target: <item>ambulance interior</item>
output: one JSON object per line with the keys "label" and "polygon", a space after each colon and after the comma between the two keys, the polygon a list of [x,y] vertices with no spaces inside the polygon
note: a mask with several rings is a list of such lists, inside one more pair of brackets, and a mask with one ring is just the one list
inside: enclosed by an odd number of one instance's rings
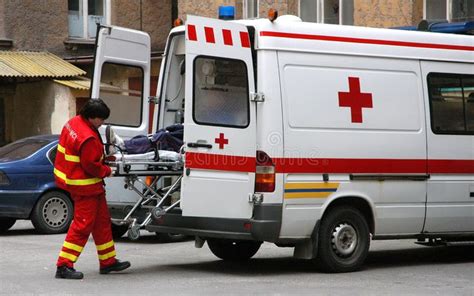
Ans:
{"label": "ambulance interior", "polygon": [[161,104],[159,112],[159,128],[163,128],[175,124],[182,124],[184,121],[184,108],[185,86],[185,42],[184,35],[180,34],[171,39],[167,58],[165,68],[163,72],[163,92],[161,98]]}

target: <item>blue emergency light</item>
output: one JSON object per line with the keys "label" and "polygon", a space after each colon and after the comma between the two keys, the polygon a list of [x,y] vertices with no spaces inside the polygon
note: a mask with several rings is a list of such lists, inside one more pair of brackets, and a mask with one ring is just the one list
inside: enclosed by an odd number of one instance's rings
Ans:
{"label": "blue emergency light", "polygon": [[443,22],[431,22],[423,20],[416,26],[411,26],[393,27],[393,29],[409,30],[416,31],[425,31],[441,33],[466,34],[474,35],[474,21],[458,22],[453,23]]}
{"label": "blue emergency light", "polygon": [[235,16],[235,10],[234,6],[219,6],[218,11],[219,15],[219,19],[226,20],[234,20]]}

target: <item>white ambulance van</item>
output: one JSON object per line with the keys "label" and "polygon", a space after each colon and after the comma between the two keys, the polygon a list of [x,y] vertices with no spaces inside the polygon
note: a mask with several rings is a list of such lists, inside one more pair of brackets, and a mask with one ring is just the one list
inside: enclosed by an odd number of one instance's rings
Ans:
{"label": "white ambulance van", "polygon": [[[467,244],[474,241],[474,36],[307,23],[294,16],[282,16],[273,21],[266,19],[228,21],[188,16],[186,25],[172,29],[168,39],[158,82],[158,103],[153,125],[159,128],[184,121],[185,159],[179,207],[157,218],[147,229],[151,231],[188,234],[196,237],[196,246],[201,247],[205,241],[215,255],[225,260],[244,260],[252,257],[264,241],[284,247],[294,247],[294,257],[313,260],[326,271],[345,272],[359,269],[365,260],[371,239],[416,239],[421,243]],[[131,65],[144,73],[143,94],[149,89],[150,42],[146,33],[117,27],[103,27],[99,32],[92,97],[100,97],[100,73],[104,63]],[[116,126],[118,134],[140,132],[139,128]],[[140,117],[142,129],[149,117],[145,107]],[[144,107],[149,99],[142,95]]]}

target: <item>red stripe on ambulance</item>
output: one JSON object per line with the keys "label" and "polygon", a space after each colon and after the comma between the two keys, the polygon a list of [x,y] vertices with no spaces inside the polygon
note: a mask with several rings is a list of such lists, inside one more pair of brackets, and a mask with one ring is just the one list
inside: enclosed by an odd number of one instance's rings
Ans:
{"label": "red stripe on ambulance", "polygon": [[187,24],[188,39],[193,41],[197,41],[197,37],[196,28],[194,25],[189,24],[188,26]]}
{"label": "red stripe on ambulance", "polygon": [[[397,173],[400,174],[464,174],[474,174],[474,160],[434,160],[412,159],[351,159],[329,158],[273,158],[275,165],[276,173],[366,173],[389,174]],[[201,153],[186,152],[186,168],[230,171],[243,172],[255,172],[256,166],[256,157],[235,156]]]}
{"label": "red stripe on ambulance", "polygon": [[233,44],[232,36],[231,31],[232,30],[223,29],[222,31],[224,43],[226,45],[228,45],[232,46]]}
{"label": "red stripe on ambulance", "polygon": [[259,36],[266,37],[275,37],[280,38],[301,39],[310,40],[329,41],[340,42],[353,43],[366,44],[385,45],[389,46],[412,47],[421,48],[438,49],[455,50],[470,51],[474,51],[474,46],[455,45],[447,44],[423,43],[417,42],[413,42],[390,40],[377,39],[355,38],[349,37],[331,36],[323,35],[303,34],[282,32],[266,31],[261,31]]}
{"label": "red stripe on ambulance", "polygon": [[206,42],[209,43],[215,43],[214,31],[213,28],[208,27],[204,27]]}

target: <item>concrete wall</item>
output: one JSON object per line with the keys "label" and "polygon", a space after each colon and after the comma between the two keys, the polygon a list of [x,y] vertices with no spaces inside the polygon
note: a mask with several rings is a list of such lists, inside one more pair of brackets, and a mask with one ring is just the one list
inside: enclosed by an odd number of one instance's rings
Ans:
{"label": "concrete wall", "polygon": [[61,0],[3,0],[4,13],[5,37],[13,40],[13,50],[20,50],[48,51],[62,56],[65,52],[63,41],[68,37],[68,19],[67,1]]}
{"label": "concrete wall", "polygon": [[383,0],[354,0],[354,25],[374,27],[390,27],[397,26],[416,25],[422,20],[423,14],[423,0],[389,0],[391,1]]}
{"label": "concrete wall", "polygon": [[111,20],[113,25],[131,28],[148,32],[150,34],[152,43],[152,51],[160,51],[164,49],[167,36],[172,27],[171,4],[171,0],[144,0],[140,1],[120,0],[112,0],[112,16]]}
{"label": "concrete wall", "polygon": [[17,84],[16,89],[13,95],[6,98],[5,104],[6,114],[6,141],[12,141],[33,135],[46,134],[55,134],[60,133],[62,126],[66,123],[68,119],[75,115],[75,99],[68,87],[62,86],[50,80],[35,82]]}
{"label": "concrete wall", "polygon": [[4,8],[5,4],[5,0],[0,0],[0,38],[6,38],[5,31],[5,10]]}

